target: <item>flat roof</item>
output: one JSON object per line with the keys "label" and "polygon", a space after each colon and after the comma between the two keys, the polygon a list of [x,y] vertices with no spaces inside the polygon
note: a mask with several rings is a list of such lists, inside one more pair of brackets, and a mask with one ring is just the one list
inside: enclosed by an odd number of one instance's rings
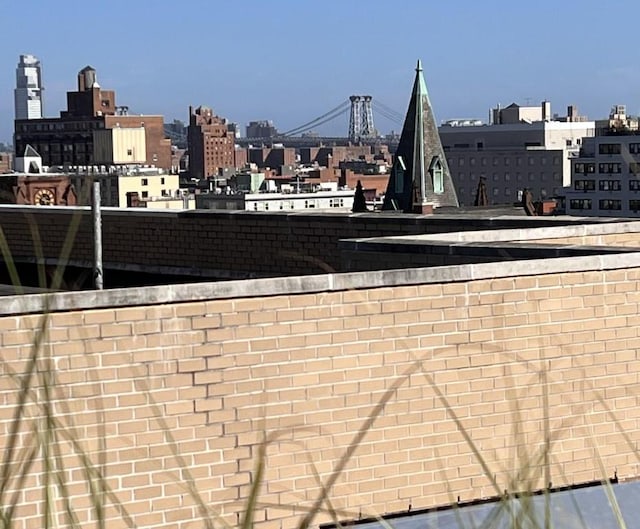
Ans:
{"label": "flat roof", "polygon": [[[357,525],[359,529],[462,529],[512,529],[516,527],[535,529],[549,527],[555,529],[620,529],[624,527],[635,527],[640,517],[640,481],[631,481],[622,483],[605,484],[595,483],[548,492],[540,491],[532,494],[520,495],[515,494],[486,501],[457,504],[437,509],[430,509],[413,513],[399,513],[377,520],[342,522],[341,526]],[[321,529],[335,526],[324,525]]]}

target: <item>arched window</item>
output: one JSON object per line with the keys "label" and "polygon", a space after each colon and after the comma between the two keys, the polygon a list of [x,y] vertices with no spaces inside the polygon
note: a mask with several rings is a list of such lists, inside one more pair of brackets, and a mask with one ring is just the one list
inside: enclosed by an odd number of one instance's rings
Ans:
{"label": "arched window", "polygon": [[430,175],[431,175],[434,193],[439,194],[444,193],[444,172],[442,163],[438,156],[434,156],[430,165],[429,170]]}

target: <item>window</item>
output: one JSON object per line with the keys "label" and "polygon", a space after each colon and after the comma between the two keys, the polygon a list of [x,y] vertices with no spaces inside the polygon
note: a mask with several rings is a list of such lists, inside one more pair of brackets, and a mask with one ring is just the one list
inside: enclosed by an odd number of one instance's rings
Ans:
{"label": "window", "polygon": [[161,177],[161,185],[164,185],[165,183],[165,178],[163,177]]}
{"label": "window", "polygon": [[575,180],[574,183],[574,189],[578,191],[595,191],[595,180]]}
{"label": "window", "polygon": [[640,143],[631,143],[628,145],[629,149],[629,153],[633,154],[637,154],[640,153]]}
{"label": "window", "polygon": [[567,139],[566,142],[566,146],[568,147],[572,146],[572,141],[571,139]]}
{"label": "window", "polygon": [[148,198],[148,191],[142,191],[142,195],[141,193],[142,198]]}
{"label": "window", "polygon": [[640,174],[640,163],[638,162],[630,162],[629,165],[629,172],[634,175],[636,175]]}
{"label": "window", "polygon": [[621,144],[617,143],[600,143],[599,146],[599,154],[621,154]]}
{"label": "window", "polygon": [[600,180],[599,183],[599,191],[621,191],[621,182],[618,180]]}
{"label": "window", "polygon": [[639,209],[640,211],[640,200],[629,200],[629,209],[634,212],[638,212]]}
{"label": "window", "polygon": [[133,149],[128,149],[127,151],[127,155],[130,156],[132,156],[133,151],[131,150]]}
{"label": "window", "polygon": [[621,163],[598,163],[598,169],[599,173],[604,174],[602,173],[614,174],[621,173]]}
{"label": "window", "polygon": [[602,210],[621,210],[621,200],[609,199],[601,199],[599,202],[599,209]]}
{"label": "window", "polygon": [[640,189],[640,180],[629,180],[629,190],[632,191],[639,191]]}
{"label": "window", "polygon": [[592,203],[591,199],[571,199],[569,205],[570,209],[577,210],[588,210],[592,209]]}
{"label": "window", "polygon": [[584,174],[595,173],[595,163],[590,163],[576,162],[574,165],[574,172],[577,174]]}
{"label": "window", "polygon": [[434,156],[432,160],[429,168],[429,172],[431,175],[434,193],[438,194],[442,194],[444,191],[444,171],[442,163],[438,156]]}

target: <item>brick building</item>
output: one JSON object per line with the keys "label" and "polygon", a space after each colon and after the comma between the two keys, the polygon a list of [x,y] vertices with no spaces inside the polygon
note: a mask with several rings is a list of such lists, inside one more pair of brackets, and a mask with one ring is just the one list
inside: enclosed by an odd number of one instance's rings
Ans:
{"label": "brick building", "polygon": [[338,166],[339,162],[349,160],[361,160],[372,161],[374,157],[372,146],[364,145],[352,145],[348,146],[314,147],[305,147],[300,149],[300,162],[303,164],[311,164],[316,163],[322,166],[329,167]]}
{"label": "brick building", "polygon": [[10,172],[12,168],[12,157],[13,159],[12,153],[6,152],[0,152],[0,174]]}
{"label": "brick building", "polygon": [[296,164],[296,156],[294,148],[276,147],[263,147],[261,148],[251,148],[247,149],[248,155],[248,162],[256,164],[258,168],[262,169],[267,168],[277,169],[283,166],[288,166]]}
{"label": "brick building", "polygon": [[144,128],[145,134],[144,156],[140,158],[145,165],[151,165],[167,170],[171,170],[171,144],[169,139],[165,139],[163,117],[159,115],[129,115],[127,107],[117,107],[114,90],[103,90],[98,83],[95,70],[88,66],[79,71],[76,91],[67,93],[67,109],[60,112],[60,118],[44,118],[36,120],[21,119],[15,121],[15,152],[23,152],[27,145],[32,146],[41,154],[44,166],[77,167],[86,167],[104,164],[105,160],[96,160],[94,144],[96,134],[104,136],[104,132],[118,128]]}
{"label": "brick building", "polygon": [[252,121],[245,127],[246,137],[248,138],[271,139],[278,136],[278,132],[272,121],[268,120],[261,120],[257,121]]}
{"label": "brick building", "polygon": [[227,120],[215,115],[211,108],[204,106],[200,106],[194,109],[190,106],[189,113],[188,141],[189,151],[189,171],[192,178],[204,178],[217,175],[225,168],[235,167],[235,137],[233,132],[229,130]]}

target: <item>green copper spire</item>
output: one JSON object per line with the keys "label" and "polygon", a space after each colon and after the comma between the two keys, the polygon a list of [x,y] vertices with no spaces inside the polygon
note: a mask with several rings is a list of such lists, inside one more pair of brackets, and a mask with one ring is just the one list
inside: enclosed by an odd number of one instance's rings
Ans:
{"label": "green copper spire", "polygon": [[395,154],[395,158],[388,185],[383,206],[383,210],[399,210],[405,212],[423,212],[427,207],[458,206],[458,201],[439,136],[436,123],[430,103],[420,59],[418,60],[412,92],[399,144]]}

